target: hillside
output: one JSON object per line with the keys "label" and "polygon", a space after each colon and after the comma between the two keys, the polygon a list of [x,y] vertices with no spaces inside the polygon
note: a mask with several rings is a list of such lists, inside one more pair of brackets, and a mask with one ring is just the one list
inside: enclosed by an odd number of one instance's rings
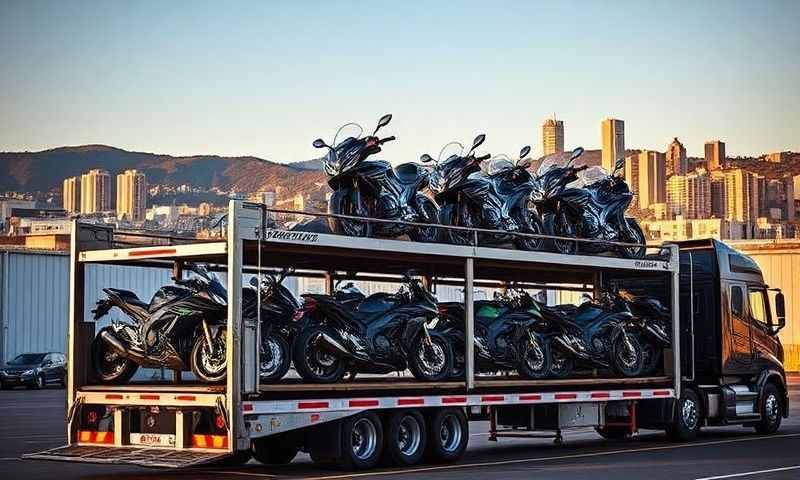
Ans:
{"label": "hillside", "polygon": [[307,192],[318,188],[318,184],[326,182],[326,176],[322,171],[311,169],[304,161],[298,166],[274,163],[254,157],[225,157],[204,155],[180,157],[150,153],[133,152],[102,145],[87,145],[72,147],[63,147],[37,152],[7,153],[0,152],[0,167],[7,174],[0,176],[0,191],[42,192],[61,187],[64,178],[81,174],[92,168],[104,168],[113,175],[129,168],[143,170],[150,184],[169,184],[174,185],[189,184],[203,188],[217,187],[224,190],[251,192],[281,186],[296,192]]}

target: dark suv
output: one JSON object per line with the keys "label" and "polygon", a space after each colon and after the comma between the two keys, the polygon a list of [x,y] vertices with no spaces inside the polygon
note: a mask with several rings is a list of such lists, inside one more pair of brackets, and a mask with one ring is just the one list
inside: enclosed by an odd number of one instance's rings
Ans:
{"label": "dark suv", "polygon": [[21,354],[0,367],[0,385],[3,389],[12,388],[16,386],[25,386],[29,388],[42,388],[51,383],[56,383],[62,386],[66,386],[66,358],[62,353],[50,352],[48,353],[27,353]]}

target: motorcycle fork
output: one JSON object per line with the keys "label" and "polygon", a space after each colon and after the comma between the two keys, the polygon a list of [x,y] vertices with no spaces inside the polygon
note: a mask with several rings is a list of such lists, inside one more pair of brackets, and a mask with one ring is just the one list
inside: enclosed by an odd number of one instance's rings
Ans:
{"label": "motorcycle fork", "polygon": [[203,331],[206,338],[207,343],[209,347],[209,350],[212,355],[215,353],[211,335],[208,325],[205,319],[203,319],[202,322]]}

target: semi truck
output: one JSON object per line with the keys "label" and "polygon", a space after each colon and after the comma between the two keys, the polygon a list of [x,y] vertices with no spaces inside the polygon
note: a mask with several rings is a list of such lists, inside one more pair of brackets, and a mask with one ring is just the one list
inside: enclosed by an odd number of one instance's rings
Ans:
{"label": "semi truck", "polygon": [[[643,429],[662,429],[674,441],[691,441],[702,427],[713,425],[747,425],[764,434],[775,432],[790,410],[779,333],[786,321],[783,294],[767,286],[755,262],[717,240],[699,240],[650,246],[644,259],[513,250],[496,247],[415,242],[393,239],[359,238],[281,228],[275,218],[295,214],[233,199],[219,236],[200,241],[126,232],[75,222],[72,231],[68,326],[67,445],[25,455],[29,459],[177,468],[221,462],[235,464],[254,459],[266,464],[290,463],[300,451],[308,452],[315,462],[351,469],[370,469],[383,460],[406,466],[425,461],[447,462],[460,460],[468,446],[470,421],[489,419],[491,441],[510,436],[547,434],[559,442],[567,429],[593,427],[605,438],[623,438]],[[351,378],[332,384],[309,384],[292,377],[273,384],[259,384],[259,321],[241,316],[243,278],[288,267],[297,275],[322,279],[329,294],[339,279],[388,281],[413,269],[435,291],[449,285],[463,288],[465,311],[464,378],[429,383],[395,375]],[[479,288],[503,288],[511,283],[519,288],[597,294],[612,286],[658,298],[671,312],[672,342],[656,375],[619,379],[594,370],[576,378],[530,380],[507,374],[480,374],[474,366],[474,292]],[[171,380],[108,385],[97,381],[90,366],[92,340],[99,329],[86,304],[85,277],[98,263],[128,268],[170,269],[178,280],[187,262],[202,263],[223,274],[228,292],[226,341],[227,373],[224,383],[204,385],[174,371]]]}

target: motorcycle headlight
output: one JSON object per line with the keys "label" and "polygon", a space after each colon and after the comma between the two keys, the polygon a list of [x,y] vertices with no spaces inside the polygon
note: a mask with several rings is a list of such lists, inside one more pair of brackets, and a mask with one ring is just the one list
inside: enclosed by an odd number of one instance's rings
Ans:
{"label": "motorcycle headlight", "polygon": [[30,376],[35,374],[36,370],[37,369],[30,369],[23,372],[22,376]]}

